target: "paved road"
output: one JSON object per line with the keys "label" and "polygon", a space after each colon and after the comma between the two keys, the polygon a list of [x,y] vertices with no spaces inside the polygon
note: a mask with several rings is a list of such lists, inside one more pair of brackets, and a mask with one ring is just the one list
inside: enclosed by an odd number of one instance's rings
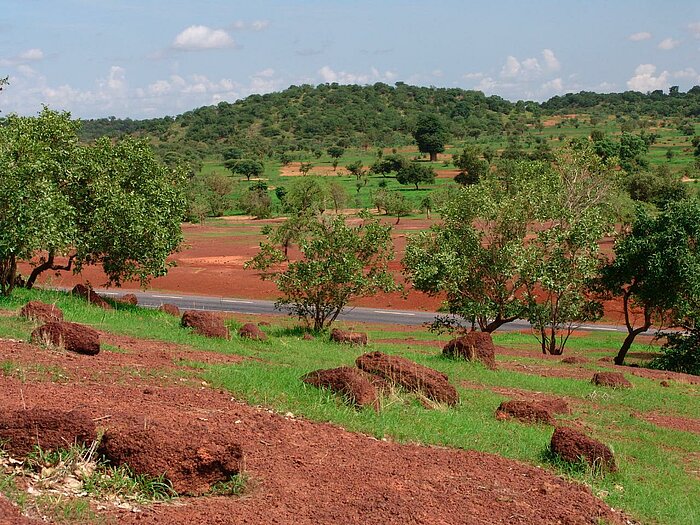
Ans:
{"label": "paved road", "polygon": [[[96,289],[98,293],[115,299],[127,293],[134,293],[138,298],[140,306],[155,307],[165,303],[173,304],[182,309],[191,309],[252,314],[287,314],[284,310],[275,310],[274,301],[203,296],[165,292],[119,291]],[[420,325],[432,322],[437,314],[433,312],[357,307],[348,307],[340,314],[339,319],[350,321],[403,325]],[[626,329],[620,326],[597,324],[579,326],[579,330],[622,332],[626,333]],[[526,330],[530,329],[530,324],[519,320],[502,326],[499,330],[512,331]]]}

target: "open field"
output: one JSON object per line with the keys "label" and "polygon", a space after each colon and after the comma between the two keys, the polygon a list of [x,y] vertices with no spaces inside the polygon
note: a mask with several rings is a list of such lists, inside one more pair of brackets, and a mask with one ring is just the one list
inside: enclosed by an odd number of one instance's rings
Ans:
{"label": "open field", "polygon": [[[446,359],[438,354],[445,340],[418,329],[354,326],[369,332],[370,349],[403,356],[443,372],[457,388],[461,401],[453,408],[437,405],[427,408],[418,396],[397,391],[382,400],[381,411],[351,409],[335,396],[303,384],[298,378],[311,370],[351,364],[365,349],[334,345],[323,335],[306,341],[290,319],[267,318],[275,324],[262,327],[269,337],[267,342],[246,341],[234,335],[231,341],[205,339],[179,327],[178,319],[159,312],[124,306],[107,312],[60,293],[18,290],[11,298],[0,299],[0,397],[4,407],[86,408],[96,419],[108,416],[106,425],[117,425],[128,416],[196,437],[197,429],[236,440],[246,450],[247,493],[242,497],[179,498],[175,504],[159,504],[136,513],[106,504],[92,504],[93,517],[81,522],[184,523],[213,521],[232,515],[251,520],[267,519],[287,522],[292,512],[297,523],[367,522],[368,516],[381,523],[462,523],[467,514],[473,523],[569,523],[622,522],[578,487],[562,483],[558,475],[589,486],[593,494],[639,523],[692,524],[700,519],[696,495],[700,489],[700,409],[697,377],[630,367],[615,367],[607,360],[615,351],[621,336],[608,333],[574,336],[566,355],[580,357],[578,364],[565,364],[555,357],[541,358],[530,335],[513,333],[496,335],[498,370]],[[497,420],[493,413],[501,401],[513,398],[554,403],[564,401],[571,413],[556,416],[557,425],[575,426],[612,447],[620,467],[617,473],[604,475],[551,462],[546,452],[553,427]],[[98,356],[88,357],[26,344],[34,324],[16,316],[18,308],[31,298],[57,304],[69,320],[90,324],[100,331],[104,349]],[[594,371],[614,369],[632,381],[632,390],[614,390],[590,384]],[[655,350],[643,340],[632,348],[633,361],[646,361]],[[257,318],[241,316],[227,319],[232,329]],[[426,448],[419,444],[448,448]]]}

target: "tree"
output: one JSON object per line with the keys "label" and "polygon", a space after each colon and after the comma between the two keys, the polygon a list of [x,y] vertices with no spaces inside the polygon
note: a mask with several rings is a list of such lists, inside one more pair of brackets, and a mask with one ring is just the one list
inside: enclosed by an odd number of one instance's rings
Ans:
{"label": "tree", "polygon": [[[107,285],[119,285],[124,281],[137,279],[144,285],[151,277],[165,275],[170,265],[165,259],[180,245],[182,237],[180,225],[186,205],[181,188],[182,172],[170,170],[156,160],[149,146],[143,141],[128,138],[116,143],[104,138],[89,146],[79,146],[77,138],[78,124],[70,120],[70,114],[45,110],[37,117],[9,116],[0,132],[0,161],[3,167],[4,202],[2,218],[3,246],[0,250],[4,294],[11,292],[17,259],[30,260],[43,251],[25,285],[30,288],[42,272],[73,269],[77,272],[87,265],[100,264],[107,277]],[[56,257],[67,255],[67,264],[57,264]]]}
{"label": "tree", "polygon": [[403,193],[396,191],[386,192],[384,199],[384,205],[387,215],[397,216],[396,224],[398,224],[401,217],[409,214],[412,210],[411,204]]}
{"label": "tree", "polygon": [[460,154],[456,156],[453,160],[455,166],[460,169],[460,173],[455,178],[456,182],[463,185],[477,183],[481,177],[485,176],[489,168],[488,162],[481,158],[481,152],[475,146],[466,146]]}
{"label": "tree", "polygon": [[203,181],[205,186],[208,204],[211,215],[218,217],[222,216],[229,208],[231,203],[229,199],[229,196],[233,188],[233,184],[229,177],[218,172],[214,172],[205,176]]}
{"label": "tree", "polygon": [[258,181],[257,183],[250,186],[248,191],[243,193],[239,199],[239,205],[246,213],[251,215],[256,219],[264,219],[270,217],[272,210],[272,200],[267,190],[267,186],[263,181]]}
{"label": "tree", "polygon": [[431,162],[437,161],[437,154],[445,151],[445,145],[448,139],[448,135],[446,126],[438,116],[433,114],[424,114],[418,117],[413,133],[414,138],[418,144],[418,148],[421,153],[429,153]]}
{"label": "tree", "polygon": [[334,211],[337,213],[347,204],[348,200],[348,194],[343,185],[336,181],[332,181],[328,186],[328,192],[330,197],[333,202]]}
{"label": "tree", "polygon": [[345,149],[339,146],[330,146],[327,151],[329,155],[332,159],[334,171],[335,171],[339,162],[340,157],[344,154]]}
{"label": "tree", "polygon": [[234,175],[239,174],[245,176],[248,181],[250,181],[251,177],[260,177],[264,172],[264,167],[262,162],[254,159],[234,159],[226,160],[225,165]]}
{"label": "tree", "polygon": [[[406,276],[416,289],[435,296],[444,294],[448,312],[462,320],[454,323],[461,327],[476,326],[484,332],[492,332],[504,324],[526,315],[527,303],[524,298],[525,284],[519,273],[526,252],[525,241],[529,225],[535,216],[534,204],[539,200],[532,197],[540,192],[541,172],[547,168],[540,164],[520,162],[509,173],[509,181],[495,175],[482,179],[478,184],[459,188],[437,206],[443,222],[409,238],[403,262]],[[444,324],[445,320],[440,320],[436,326]]]}
{"label": "tree", "polygon": [[355,176],[357,181],[359,181],[366,175],[366,171],[363,166],[362,160],[358,160],[345,166],[349,173]]}
{"label": "tree", "polygon": [[429,166],[424,165],[413,162],[412,163],[408,163],[399,169],[396,176],[396,179],[401,185],[414,184],[417,190],[420,183],[429,184],[435,183],[435,171]]}
{"label": "tree", "polygon": [[303,176],[309,175],[308,174],[311,170],[313,168],[313,164],[309,162],[301,162],[299,168],[300,174],[301,172]]}
{"label": "tree", "polygon": [[[670,204],[661,214],[654,216],[639,206],[631,229],[617,238],[614,248],[615,257],[604,265],[601,271],[601,288],[614,297],[621,297],[623,301],[623,310],[628,333],[615,359],[616,364],[621,365],[636,336],[650,328],[655,323],[658,328],[679,326],[689,328],[687,320],[696,318],[700,299],[700,247],[696,244],[700,234],[700,204],[694,200],[685,200]],[[636,313],[641,314],[641,322],[637,325]]]}
{"label": "tree", "polygon": [[282,295],[276,302],[277,307],[290,306],[292,315],[296,315],[315,330],[322,330],[333,323],[350,300],[383,292],[389,292],[398,289],[388,268],[388,263],[393,257],[393,248],[389,228],[364,213],[362,223],[356,226],[349,226],[344,216],[317,216],[308,223],[308,229],[299,242],[301,258],[284,266],[279,264],[285,260],[283,253],[275,246],[275,232],[271,232],[267,241],[261,244],[260,251],[246,266],[260,271],[262,278],[274,281]]}
{"label": "tree", "polygon": [[389,155],[375,162],[371,167],[372,173],[386,175],[393,172],[397,172],[406,165],[406,160],[397,155]]}
{"label": "tree", "polygon": [[300,178],[296,178],[290,183],[286,193],[284,205],[287,210],[295,213],[318,212],[322,213],[327,209],[328,195],[328,189],[325,181],[318,177],[304,177]]}

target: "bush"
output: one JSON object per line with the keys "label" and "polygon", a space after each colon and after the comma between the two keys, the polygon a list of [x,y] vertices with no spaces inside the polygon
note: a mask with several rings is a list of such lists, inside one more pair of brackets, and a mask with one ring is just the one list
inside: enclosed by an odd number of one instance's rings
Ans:
{"label": "bush", "polygon": [[678,333],[668,334],[667,338],[667,342],[662,348],[662,354],[654,359],[649,365],[653,368],[663,370],[686,373],[696,375],[700,375],[700,328],[695,328],[688,333]]}

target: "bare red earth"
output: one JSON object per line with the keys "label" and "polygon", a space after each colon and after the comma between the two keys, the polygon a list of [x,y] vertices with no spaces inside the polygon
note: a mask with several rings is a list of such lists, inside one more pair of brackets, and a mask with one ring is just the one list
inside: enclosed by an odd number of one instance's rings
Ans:
{"label": "bare red earth", "polygon": [[[177,345],[120,338],[104,338],[107,343],[121,347],[120,353],[106,351],[92,357],[33,347],[25,343],[0,341],[0,359],[26,366],[39,362],[65,371],[61,383],[27,377],[0,376],[0,406],[15,410],[32,409],[68,410],[79,407],[105,426],[115,428],[135,420],[147,426],[152,423],[164,431],[153,447],[173,446],[168,440],[169,430],[196,443],[204,432],[240,446],[245,454],[249,488],[246,496],[181,498],[174,504],[155,505],[138,513],[117,509],[95,511],[121,524],[192,524],[196,523],[401,524],[506,524],[592,524],[604,521],[613,524],[624,524],[623,517],[593,496],[587,488],[568,482],[544,470],[488,454],[452,449],[396,444],[345,431],[333,425],[315,423],[279,415],[238,402],[227,393],[212,390],[194,377],[181,377],[183,369],[172,363],[186,357],[199,359],[202,353]],[[15,511],[0,499],[0,510]],[[131,373],[138,364],[138,374]],[[213,360],[227,359],[218,355]]]}

